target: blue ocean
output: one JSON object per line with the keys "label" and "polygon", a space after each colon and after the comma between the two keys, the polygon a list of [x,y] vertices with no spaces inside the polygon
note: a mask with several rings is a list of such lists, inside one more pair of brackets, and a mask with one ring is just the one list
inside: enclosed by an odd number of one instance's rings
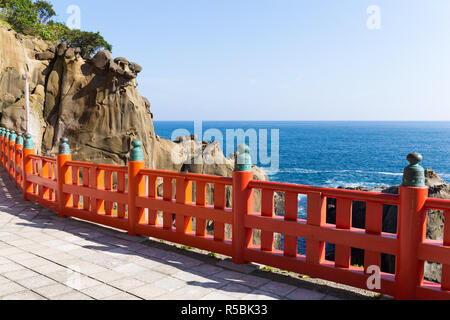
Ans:
{"label": "blue ocean", "polygon": [[[279,161],[278,170],[267,170],[270,180],[281,182],[324,187],[368,187],[401,185],[403,168],[408,165],[406,158],[410,152],[419,152],[425,157],[421,166],[435,170],[445,181],[450,182],[450,122],[214,122],[202,122],[203,132],[212,129],[220,130],[224,138],[222,149],[226,146],[226,131],[241,129],[245,131],[252,129],[257,132],[267,130],[267,139],[270,152],[272,130],[279,131]],[[176,129],[185,129],[194,134],[194,122],[155,122],[156,134],[169,140]],[[305,218],[306,211],[300,199],[299,218]],[[304,244],[302,241],[299,245],[300,253],[304,252]],[[260,158],[253,163],[260,165]]]}
{"label": "blue ocean", "polygon": [[[279,130],[279,170],[274,172],[267,170],[270,180],[282,182],[326,187],[387,186],[400,184],[404,167],[408,164],[405,157],[410,153],[415,151],[422,154],[424,158],[422,165],[427,168],[433,169],[445,180],[450,181],[450,122],[202,122],[204,132],[210,129],[217,129],[221,131],[225,140],[227,130],[244,129],[242,130],[254,129],[258,132],[265,129],[269,131],[268,141],[269,148],[271,143],[270,134],[271,130]],[[186,129],[194,134],[194,122],[155,122],[156,134],[170,140],[175,129]]]}

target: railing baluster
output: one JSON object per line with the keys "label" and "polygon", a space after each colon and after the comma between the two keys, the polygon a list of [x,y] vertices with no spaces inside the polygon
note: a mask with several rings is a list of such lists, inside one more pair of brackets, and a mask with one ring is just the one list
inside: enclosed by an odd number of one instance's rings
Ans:
{"label": "railing baluster", "polygon": [[[164,177],[163,180],[163,199],[166,201],[172,201],[173,199],[173,179],[171,178]],[[172,229],[173,227],[173,216],[171,212],[163,212],[163,225],[164,229]]]}
{"label": "railing baluster", "polygon": [[91,204],[91,213],[95,215],[99,213],[101,208],[102,201],[96,198],[96,190],[100,189],[99,188],[100,177],[99,172],[99,171],[95,165],[94,164],[91,168],[90,166],[89,175],[89,185],[92,190],[93,194],[90,198]]}
{"label": "railing baluster", "polygon": [[[105,181],[105,191],[111,191],[112,189],[112,171],[108,170],[106,170],[104,171]],[[113,205],[112,202],[108,201],[105,201],[104,204],[105,211],[105,215],[110,216],[112,215],[112,209]]]}
{"label": "railing baluster", "polygon": [[[298,222],[298,194],[291,192],[285,192],[285,221],[293,221]],[[298,238],[294,236],[288,236],[284,235],[284,255],[288,257],[296,257],[298,253]]]}
{"label": "railing baluster", "polygon": [[[201,181],[197,181],[196,184],[196,206],[199,207],[205,207],[206,205],[206,189],[207,185],[206,182]],[[204,237],[206,234],[206,220],[204,219],[196,219],[196,235],[200,237]]]}
{"label": "railing baluster", "polygon": [[[443,237],[444,246],[450,247],[450,210],[445,210],[444,215],[444,239]],[[443,290],[450,290],[450,265],[444,264],[442,266],[442,282],[441,280]]]}
{"label": "railing baluster", "polygon": [[[365,228],[367,234],[377,235],[381,235],[382,231],[383,208],[383,204],[379,203],[371,202],[366,202],[366,224]],[[376,266],[381,267],[381,254],[376,252],[372,252],[365,249],[364,264],[365,270],[367,273],[367,269],[372,266]]]}
{"label": "railing baluster", "polygon": [[[336,216],[336,225],[337,229],[350,230],[352,225],[352,212],[353,204],[352,200],[344,199],[337,199]],[[336,267],[345,268],[349,268],[351,261],[351,248],[347,246],[339,245],[335,245],[335,263]]]}
{"label": "railing baluster", "polygon": [[[157,199],[158,193],[158,184],[157,180],[158,180],[156,175],[151,175],[153,176],[148,176],[148,197],[151,199]],[[157,224],[157,210],[148,209],[148,213],[149,217],[148,218],[148,224],[152,226],[156,226]]]}
{"label": "railing baluster", "polygon": [[[179,204],[192,204],[192,182],[187,180],[184,178],[176,178],[176,202]],[[185,216],[181,214],[176,214],[176,232],[184,234],[192,232],[192,217]]]}
{"label": "railing baluster", "polygon": [[[83,187],[89,188],[91,179],[90,168],[86,167],[83,167],[82,170],[83,183]],[[87,211],[91,211],[91,200],[89,196],[83,196],[83,210]]]}
{"label": "railing baluster", "polygon": [[[47,179],[49,179],[49,165],[48,161],[44,160],[42,160],[42,169],[41,174],[42,178]],[[42,199],[44,199],[48,200],[49,198],[49,188],[48,188],[44,186],[42,188]]]}
{"label": "railing baluster", "polygon": [[[308,194],[307,203],[307,223],[310,225],[322,227],[326,224],[327,204],[327,198],[320,193],[315,192]],[[306,245],[306,258],[308,262],[315,264],[321,264],[325,259],[325,242],[321,241],[311,240],[307,240]]]}
{"label": "railing baluster", "polygon": [[[274,218],[274,190],[262,190],[261,199],[261,215],[265,217]],[[271,252],[273,251],[274,236],[273,232],[263,231],[262,229],[261,234],[261,250]]]}
{"label": "railing baluster", "polygon": [[[75,166],[72,166],[72,184],[75,186],[79,186],[79,172],[80,168]],[[80,196],[76,194],[74,194],[73,197],[73,207],[77,209],[79,208],[80,198]]]}
{"label": "railing baluster", "polygon": [[[214,187],[214,205],[215,209],[224,209],[225,207],[225,185],[221,184],[215,184]],[[214,221],[214,239],[218,241],[223,241],[225,238],[225,224],[221,222]]]}

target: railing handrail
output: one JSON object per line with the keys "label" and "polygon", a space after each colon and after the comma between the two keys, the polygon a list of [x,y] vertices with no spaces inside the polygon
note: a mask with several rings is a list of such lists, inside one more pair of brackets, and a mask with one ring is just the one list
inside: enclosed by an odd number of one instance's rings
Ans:
{"label": "railing handrail", "polygon": [[394,194],[379,193],[364,191],[343,189],[320,187],[314,187],[302,185],[265,181],[258,181],[254,180],[249,182],[249,187],[255,189],[263,189],[284,192],[292,192],[305,195],[309,193],[316,192],[321,193],[325,196],[333,197],[334,198],[351,199],[355,201],[363,201],[380,202],[384,204],[397,205],[399,204],[399,196]]}

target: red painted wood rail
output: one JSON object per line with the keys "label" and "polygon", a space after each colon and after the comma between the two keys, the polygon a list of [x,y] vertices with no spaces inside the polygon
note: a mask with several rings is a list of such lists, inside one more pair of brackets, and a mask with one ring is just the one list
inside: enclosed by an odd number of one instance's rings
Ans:
{"label": "red painted wood rail", "polygon": [[[232,178],[144,169],[144,161],[130,161],[128,167],[72,161],[70,154],[60,154],[56,159],[35,155],[29,136],[24,144],[15,146],[3,135],[0,139],[0,163],[22,191],[25,200],[36,202],[56,212],[61,217],[73,217],[127,231],[131,235],[148,236],[229,256],[238,264],[253,262],[364,289],[371,274],[366,273],[368,266],[381,266],[381,253],[396,256],[396,274],[381,273],[381,288],[371,290],[403,300],[426,299],[450,299],[450,201],[428,198],[428,188],[401,187],[398,195],[315,187],[253,180],[252,172],[234,172]],[[443,241],[426,240],[425,233],[428,210],[442,210],[445,217],[445,228]],[[387,205],[399,207],[398,234],[382,233],[383,207]],[[424,280],[424,261],[442,263],[442,285]],[[354,201],[366,203],[366,229],[357,229],[352,226],[352,206]],[[364,267],[352,266],[350,262],[350,248],[364,249]],[[276,192],[285,194],[284,217],[274,215],[274,196]],[[326,223],[328,198],[336,199],[336,224]],[[298,219],[299,195],[306,195],[307,220]],[[335,261],[325,260],[325,243],[335,244]],[[261,190],[261,213],[253,210],[254,190]],[[282,234],[284,239],[283,251],[274,249],[274,233]],[[298,238],[306,239],[306,255],[298,254]],[[261,245],[255,245],[252,240],[253,230],[261,230]],[[232,239],[226,239],[225,225],[232,225]],[[207,199],[207,190],[213,190],[213,199]],[[232,197],[232,208],[227,206],[227,200]],[[162,213],[162,219],[158,219],[158,212]],[[206,228],[213,228],[209,235]]]}

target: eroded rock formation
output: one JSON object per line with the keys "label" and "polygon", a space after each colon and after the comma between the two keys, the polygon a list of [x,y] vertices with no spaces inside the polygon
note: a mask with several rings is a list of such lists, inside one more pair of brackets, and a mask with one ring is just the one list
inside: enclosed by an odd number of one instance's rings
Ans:
{"label": "eroded rock formation", "polygon": [[[126,165],[131,148],[131,142],[135,139],[142,139],[146,164],[148,168],[163,170],[182,171],[231,177],[235,160],[225,158],[219,144],[209,144],[190,139],[174,142],[160,138],[155,134],[150,102],[137,91],[137,76],[142,70],[141,66],[122,57],[113,59],[108,51],[100,51],[91,59],[83,59],[80,55],[80,48],[69,48],[64,42],[56,46],[38,39],[27,38],[10,29],[0,26],[0,111],[2,115],[1,125],[22,132],[26,131],[25,110],[25,82],[22,78],[23,73],[29,75],[31,115],[29,130],[32,134],[38,151],[44,155],[55,157],[61,137],[68,137],[74,160],[109,164]],[[267,176],[262,170],[255,168],[255,179],[266,180]],[[213,162],[205,161],[200,165],[196,164],[202,159],[213,159]]]}

